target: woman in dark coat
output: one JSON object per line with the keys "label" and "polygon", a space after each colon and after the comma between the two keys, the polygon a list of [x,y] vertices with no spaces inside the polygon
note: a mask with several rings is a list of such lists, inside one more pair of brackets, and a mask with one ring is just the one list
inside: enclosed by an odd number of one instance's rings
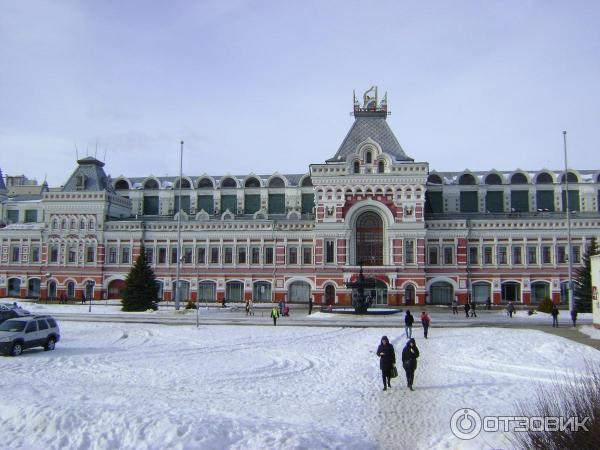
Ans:
{"label": "woman in dark coat", "polygon": [[410,390],[414,390],[413,387],[414,377],[414,373],[417,367],[417,359],[419,356],[419,351],[416,345],[415,339],[411,338],[407,343],[402,352],[402,359],[403,367],[406,373],[407,383]]}
{"label": "woman in dark coat", "polygon": [[383,388],[384,392],[389,386],[391,389],[391,372],[396,362],[395,353],[393,345],[389,341],[388,336],[383,336],[377,350],[377,354],[380,358],[380,368],[382,372]]}

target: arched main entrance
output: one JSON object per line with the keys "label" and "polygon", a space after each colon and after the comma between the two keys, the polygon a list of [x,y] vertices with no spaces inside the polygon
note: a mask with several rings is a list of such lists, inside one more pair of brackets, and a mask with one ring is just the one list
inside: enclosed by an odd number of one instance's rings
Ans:
{"label": "arched main entrance", "polygon": [[271,302],[271,283],[264,281],[256,281],[253,286],[253,301],[258,302]]}
{"label": "arched main entrance", "polygon": [[295,281],[289,285],[288,292],[288,301],[296,303],[308,303],[310,298],[311,288],[309,283],[302,281]]}
{"label": "arched main entrance", "polygon": [[326,286],[325,291],[325,302],[327,305],[331,305],[335,303],[335,287],[331,284]]}
{"label": "arched main entrance", "polygon": [[56,299],[57,297],[57,285],[56,281],[52,280],[48,282],[48,298],[51,299]]}
{"label": "arched main entrance", "polygon": [[487,282],[474,282],[472,285],[472,300],[476,303],[486,303],[489,298],[491,302],[491,284]]}
{"label": "arched main entrance", "polygon": [[415,304],[416,296],[416,292],[415,287],[413,284],[409,284],[405,287],[404,296],[404,304],[409,305],[413,305]]}
{"label": "arched main entrance", "polygon": [[10,278],[8,281],[8,296],[11,297],[20,297],[20,295],[21,279],[17,278]]}
{"label": "arched main entrance", "polygon": [[431,285],[430,290],[429,303],[434,304],[451,304],[453,299],[454,293],[453,286],[447,282],[440,281]]}
{"label": "arched main entrance", "polygon": [[244,284],[239,281],[230,281],[226,283],[226,290],[225,295],[226,301],[231,302],[243,302],[244,292]]}
{"label": "arched main entrance", "polygon": [[539,281],[531,283],[531,304],[539,304],[542,300],[546,298],[551,299],[550,286],[550,282]]}
{"label": "arched main entrance", "polygon": [[27,296],[31,298],[38,298],[40,295],[40,279],[36,278],[32,278],[28,280],[28,291]]}
{"label": "arched main entrance", "polygon": [[124,291],[126,287],[125,281],[117,279],[110,282],[108,286],[108,299],[122,299]]}
{"label": "arched main entrance", "polygon": [[366,266],[379,266],[383,265],[383,222],[381,217],[376,212],[368,211],[361,214],[356,221],[356,264],[362,264]]}

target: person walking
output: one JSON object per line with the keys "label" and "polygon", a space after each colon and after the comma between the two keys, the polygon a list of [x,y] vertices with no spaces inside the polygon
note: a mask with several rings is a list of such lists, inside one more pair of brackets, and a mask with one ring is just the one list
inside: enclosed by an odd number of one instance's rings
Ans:
{"label": "person walking", "polygon": [[416,345],[415,339],[411,338],[407,343],[402,352],[402,359],[403,367],[405,371],[407,380],[407,385],[410,390],[413,391],[414,376],[417,366],[417,359],[420,355],[419,351]]}
{"label": "person walking", "polygon": [[553,304],[551,313],[553,322],[552,321],[552,326],[558,328],[558,319],[559,311],[556,305],[557,304]]}
{"label": "person walking", "polygon": [[276,325],[277,320],[279,317],[279,311],[277,307],[273,307],[271,313],[271,318],[273,319],[273,323],[275,327]]}
{"label": "person walking", "polygon": [[408,339],[412,339],[412,327],[414,322],[414,318],[408,309],[405,314],[405,319],[404,317],[405,323],[405,334]]}
{"label": "person walking", "polygon": [[468,319],[469,317],[470,305],[467,301],[467,303],[465,303],[464,308],[465,314]]}
{"label": "person walking", "polygon": [[253,300],[249,300],[248,307],[249,305],[249,314],[250,316],[254,316]]}
{"label": "person walking", "polygon": [[250,301],[248,300],[246,300],[245,304],[245,308],[246,316],[249,316],[250,314]]}
{"label": "person walking", "polygon": [[512,318],[515,308],[513,302],[509,302],[508,306],[507,307],[507,313],[510,318]]}
{"label": "person walking", "polygon": [[491,300],[489,296],[488,297],[486,301],[486,308],[487,310],[491,310],[492,309],[491,306]]}
{"label": "person walking", "polygon": [[477,317],[476,310],[476,303],[471,301],[470,306],[471,317]]}
{"label": "person walking", "polygon": [[312,297],[309,298],[308,315],[311,315],[313,306],[313,301]]}
{"label": "person walking", "polygon": [[453,315],[457,315],[459,314],[458,309],[458,303],[456,299],[455,298],[452,302],[452,309]]}
{"label": "person walking", "polygon": [[425,340],[426,339],[428,338],[428,331],[430,323],[431,320],[426,311],[421,312],[421,321],[423,328]]}
{"label": "person walking", "polygon": [[382,373],[383,388],[384,392],[389,386],[391,389],[391,383],[392,371],[395,365],[396,361],[394,347],[389,341],[388,336],[382,336],[380,343],[377,349],[377,354],[380,359],[380,369]]}
{"label": "person walking", "polygon": [[578,314],[576,310],[574,308],[570,313],[573,325],[573,327],[576,327],[577,316]]}

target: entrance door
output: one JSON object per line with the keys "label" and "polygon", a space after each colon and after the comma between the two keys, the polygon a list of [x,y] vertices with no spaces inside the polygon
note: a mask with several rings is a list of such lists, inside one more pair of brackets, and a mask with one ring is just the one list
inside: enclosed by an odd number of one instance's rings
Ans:
{"label": "entrance door", "polygon": [[373,305],[378,306],[388,305],[387,286],[384,282],[376,279],[376,287],[373,289],[369,289],[364,293],[373,300]]}
{"label": "entrance door", "polygon": [[335,287],[332,285],[327,285],[325,289],[325,302],[328,306],[335,303]]}

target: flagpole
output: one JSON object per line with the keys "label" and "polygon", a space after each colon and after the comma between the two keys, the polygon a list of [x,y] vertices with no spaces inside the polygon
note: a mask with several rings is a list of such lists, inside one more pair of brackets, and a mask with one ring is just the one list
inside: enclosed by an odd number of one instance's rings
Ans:
{"label": "flagpole", "polygon": [[565,170],[564,175],[566,191],[565,199],[566,197],[567,221],[568,266],[568,299],[569,311],[572,312],[575,310],[574,304],[572,274],[572,259],[571,228],[571,214],[569,200],[569,186],[568,173],[567,150],[566,136],[567,132],[563,130],[564,158]]}
{"label": "flagpole", "polygon": [[180,279],[181,248],[181,196],[182,174],[182,169],[183,149],[184,141],[181,141],[180,156],[180,172],[178,192],[178,198],[177,213],[178,217],[177,226],[177,255],[176,267],[175,300],[175,309],[179,311],[181,298]]}

